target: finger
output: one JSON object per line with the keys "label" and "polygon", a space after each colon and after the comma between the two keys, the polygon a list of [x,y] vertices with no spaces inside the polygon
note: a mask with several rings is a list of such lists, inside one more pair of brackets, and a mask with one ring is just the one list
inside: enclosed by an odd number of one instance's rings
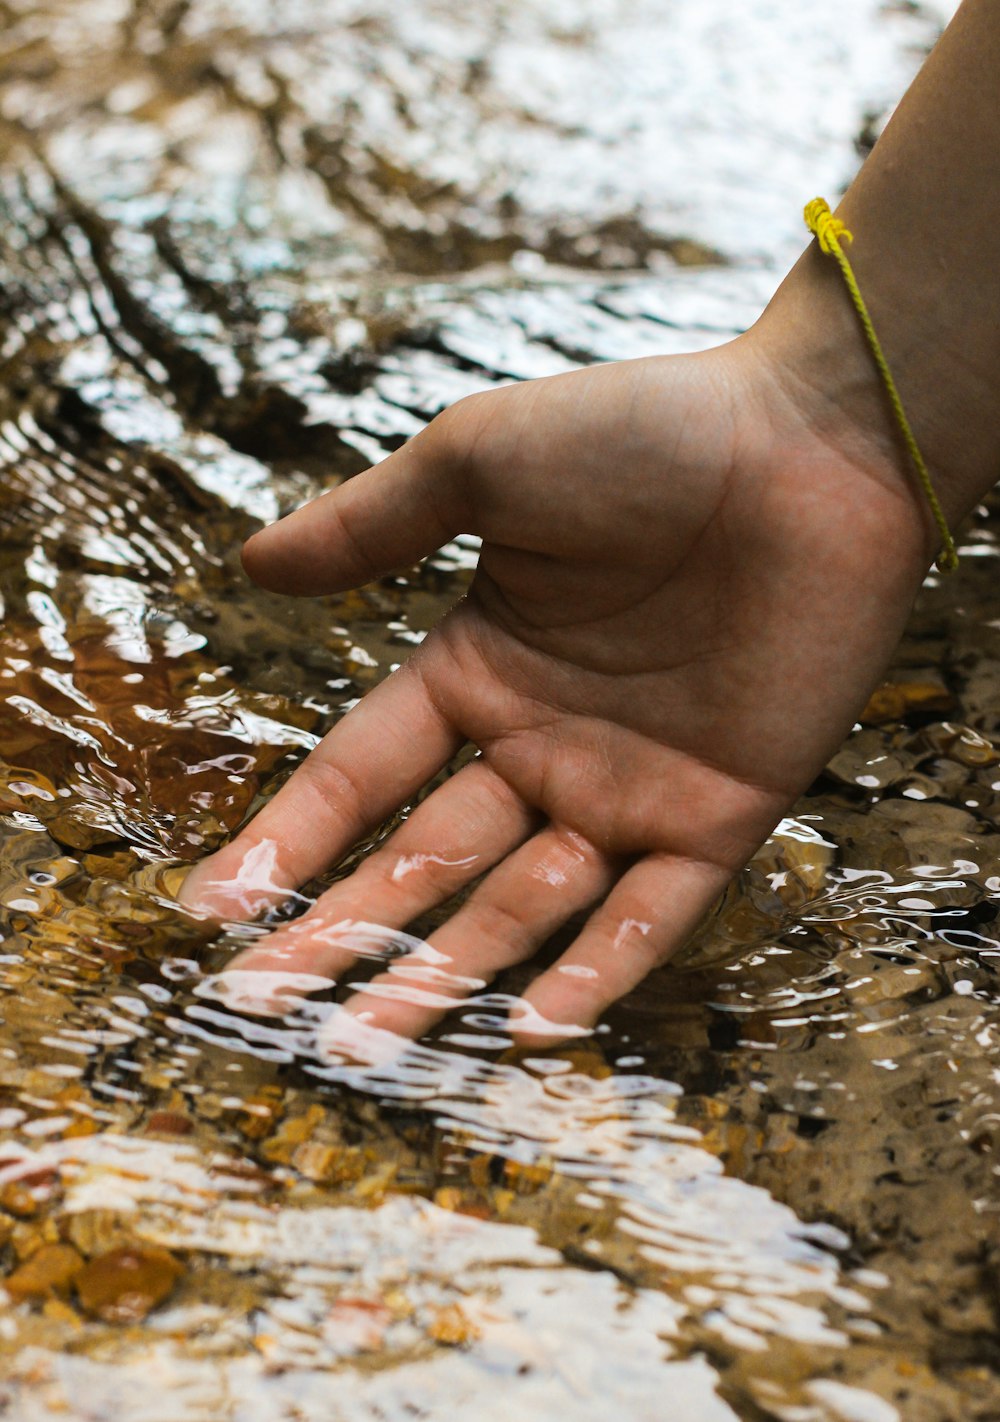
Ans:
{"label": "finger", "polygon": [[467,420],[456,406],[388,458],[251,537],[242,551],[247,574],[264,588],[299,595],[315,595],[356,587],[395,569],[416,562],[467,529],[468,515],[463,506],[459,444],[453,432]]}
{"label": "finger", "polygon": [[[402,957],[345,1003],[348,1012],[371,1026],[407,1037],[418,1037],[444,1013],[483,987],[502,969],[530,957],[557,928],[605,894],[618,872],[617,864],[578,834],[550,825],[505,859],[473,893],[466,904],[430,939],[424,950]],[[330,1022],[330,1033],[340,1032],[336,1018]]]}
{"label": "finger", "polygon": [[430,795],[384,845],[368,856],[350,876],[332,887],[299,919],[275,931],[233,959],[225,971],[292,972],[335,981],[360,956],[388,956],[409,938],[393,932],[450,897],[517,847],[533,829],[537,816],[483,760],[477,760],[464,767]]}
{"label": "finger", "polygon": [[379,685],[348,713],[307,757],[273,799],[234,841],[193,868],[178,895],[185,906],[221,919],[251,919],[288,898],[289,892],[340,859],[350,846],[381,823],[446,764],[463,740],[434,705],[413,659]]}
{"label": "finger", "polygon": [[[539,976],[524,996],[528,1012],[548,1024],[563,1024],[568,1030],[561,1035],[574,1035],[582,1027],[591,1028],[610,1005],[630,991],[685,943],[733,875],[723,867],[663,854],[647,856],[625,874],[599,910],[592,916],[578,938],[554,966]],[[526,1020],[513,1028],[538,1042],[538,1026]],[[541,1030],[548,1040],[560,1041],[559,1031],[550,1037],[547,1028]]]}

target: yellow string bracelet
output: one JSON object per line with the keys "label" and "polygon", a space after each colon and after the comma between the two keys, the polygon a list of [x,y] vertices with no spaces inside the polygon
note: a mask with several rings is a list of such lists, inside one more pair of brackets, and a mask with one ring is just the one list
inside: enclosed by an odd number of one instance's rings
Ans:
{"label": "yellow string bracelet", "polygon": [[804,208],[805,223],[817,238],[821,251],[835,259],[843,276],[866,337],[888,397],[893,415],[928,502],[941,538],[941,550],[936,560],[937,569],[951,573],[958,565],[958,556],[954,541],[926,464],[917,443],[852,267],[841,245],[842,241],[853,242],[853,236],[844,223],[835,217],[824,199],[817,197]]}

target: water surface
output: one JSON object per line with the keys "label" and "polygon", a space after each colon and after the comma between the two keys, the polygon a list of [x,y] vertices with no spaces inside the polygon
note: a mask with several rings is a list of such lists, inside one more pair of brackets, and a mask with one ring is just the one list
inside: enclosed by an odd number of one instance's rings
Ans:
{"label": "water surface", "polygon": [[[0,118],[0,595],[0,1132],[0,1261],[9,1301],[0,1318],[0,1416],[162,1422],[524,1417],[877,1422],[996,1418],[998,1260],[1000,624],[995,611],[998,508],[982,508],[964,533],[960,574],[926,587],[888,679],[845,746],[721,904],[690,951],[616,1008],[592,1040],[533,1057],[507,1049],[498,1010],[464,1008],[393,1064],[371,1069],[323,1063],[313,1039],[332,1002],[303,997],[282,1020],[234,1011],[216,974],[254,929],[236,926],[213,938],[172,897],[185,864],[217,844],[271,795],[306,749],[411,648],[466,584],[476,548],[460,540],[423,567],[341,598],[287,604],[244,584],[237,548],[255,526],[386,454],[462,393],[591,361],[715,345],[751,322],[800,242],[801,202],[845,184],[950,6],[635,3],[193,4],[48,3],[2,6]],[[516,995],[526,969],[496,986]]]}

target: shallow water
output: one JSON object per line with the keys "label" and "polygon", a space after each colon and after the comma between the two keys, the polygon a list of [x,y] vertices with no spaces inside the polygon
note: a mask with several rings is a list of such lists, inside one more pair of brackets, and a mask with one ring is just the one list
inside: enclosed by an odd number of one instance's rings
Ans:
{"label": "shallow water", "polygon": [[10,1301],[0,1317],[0,1416],[160,1422],[522,1417],[881,1422],[998,1416],[996,1153],[999,1147],[1000,624],[994,607],[1000,508],[982,509],[965,532],[961,572],[944,586],[929,580],[890,675],[850,739],[680,959],[619,1005],[591,1040],[534,1057],[507,1050],[501,1005],[527,981],[522,969],[389,1066],[323,1065],[312,1040],[331,1004],[303,997],[282,1020],[235,1011],[216,976],[249,927],[211,938],[172,899],[184,864],[219,842],[276,789],[305,749],[412,647],[464,585],[476,549],[461,541],[418,570],[342,598],[290,604],[248,587],[238,573],[238,544],[258,524],[395,447],[461,393],[587,361],[713,345],[750,322],[798,246],[801,201],[844,183],[950,7],[728,3],[418,4],[98,3],[2,5],[0,297],[0,828],[0,1257]]}

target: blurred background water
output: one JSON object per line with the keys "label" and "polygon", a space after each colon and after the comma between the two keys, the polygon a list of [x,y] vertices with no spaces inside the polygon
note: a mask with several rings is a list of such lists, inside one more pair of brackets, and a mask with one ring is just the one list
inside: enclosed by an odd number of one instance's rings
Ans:
{"label": "blurred background water", "polygon": [[253,528],[388,453],[461,394],[598,360],[709,347],[748,325],[802,245],[801,204],[845,186],[954,5],[847,0],[833,8],[770,0],[412,0],[411,4],[243,0],[0,3],[0,889],[0,1260],[8,1302],[0,1317],[0,1416],[155,1422],[537,1418],[931,1422],[1000,1416],[996,1154],[999,1145],[1000,625],[995,609],[998,509],[984,506],[962,533],[963,568],[945,587],[930,577],[891,671],[848,741],[679,959],[618,1006],[590,1041],[531,1057],[509,1050],[489,1014],[459,1009],[432,1037],[381,1069],[328,1065],[310,1048],[316,1023],[333,1004],[303,998],[279,1021],[232,1010],[214,976],[251,929],[210,937],[173,902],[181,866],[217,844],[279,786],[305,750],[416,644],[468,580],[476,545],[461,539],[422,567],[343,597],[289,605],[244,583],[237,548]]}

